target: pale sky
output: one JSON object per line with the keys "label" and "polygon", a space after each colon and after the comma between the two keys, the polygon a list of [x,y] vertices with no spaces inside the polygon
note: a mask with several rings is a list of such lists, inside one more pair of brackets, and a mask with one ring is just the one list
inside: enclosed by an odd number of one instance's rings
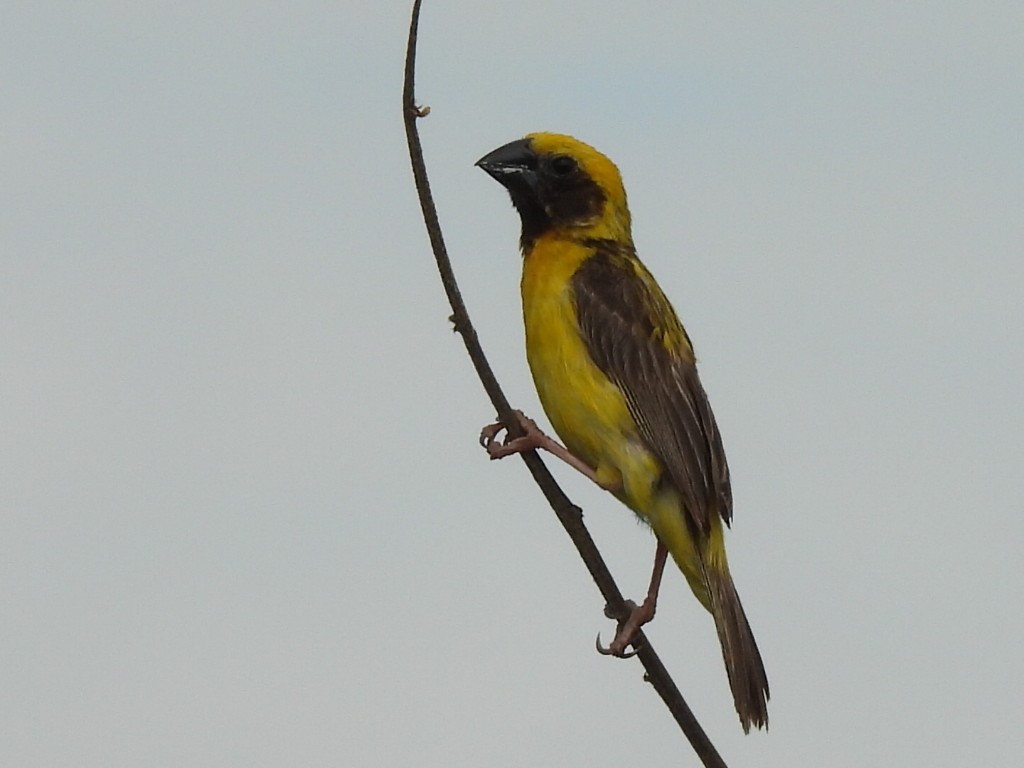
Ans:
{"label": "pale sky", "polygon": [[[9,3],[0,14],[0,758],[2,766],[420,766],[695,766],[696,758],[633,662],[596,655],[594,635],[612,636],[597,589],[518,459],[488,463],[475,435],[494,415],[454,334],[413,192],[399,109],[408,2],[355,3]],[[472,164],[489,150],[534,130],[574,133],[618,162],[630,196],[637,247],[687,325],[725,441],[736,500],[729,559],[771,680],[770,732],[744,736],[733,709],[712,621],[671,571],[649,637],[729,766],[1018,766],[1024,742],[1024,575],[1019,554],[1024,543],[1024,312],[1024,4],[1013,2],[808,3],[425,2],[417,96],[433,110],[419,126],[449,248],[478,332],[513,405],[542,418],[524,360],[518,290],[518,222],[503,190]],[[622,506],[567,468],[549,463],[584,517],[625,593],[643,595],[655,543]]]}

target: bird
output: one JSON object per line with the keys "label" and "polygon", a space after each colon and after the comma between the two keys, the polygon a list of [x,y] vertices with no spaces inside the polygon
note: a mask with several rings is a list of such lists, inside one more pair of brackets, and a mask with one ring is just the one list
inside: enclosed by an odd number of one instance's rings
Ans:
{"label": "bird", "polygon": [[514,412],[523,435],[499,439],[509,425],[500,423],[483,428],[480,439],[492,459],[539,448],[558,456],[615,496],[652,530],[657,544],[649,592],[640,606],[629,600],[630,616],[619,623],[615,638],[604,653],[625,658],[636,653],[639,628],[653,618],[666,557],[670,554],[697,599],[713,616],[735,705],[744,732],[768,726],[769,684],[762,659],[731,576],[725,551],[724,528],[732,524],[733,504],[730,474],[719,429],[698,374],[693,346],[671,303],[636,253],[632,236],[632,222],[621,174],[609,157],[572,136],[541,131],[507,143],[484,156],[475,164],[505,187],[520,218],[522,263],[521,292],[527,360],[543,410],[562,443],[550,437],[520,411]]}

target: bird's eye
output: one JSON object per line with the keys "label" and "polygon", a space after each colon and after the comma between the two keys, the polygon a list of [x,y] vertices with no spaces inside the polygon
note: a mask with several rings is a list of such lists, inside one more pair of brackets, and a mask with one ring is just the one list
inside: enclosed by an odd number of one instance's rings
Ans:
{"label": "bird's eye", "polygon": [[568,155],[558,155],[553,157],[550,163],[550,168],[555,175],[564,177],[574,172],[578,166],[575,159]]}

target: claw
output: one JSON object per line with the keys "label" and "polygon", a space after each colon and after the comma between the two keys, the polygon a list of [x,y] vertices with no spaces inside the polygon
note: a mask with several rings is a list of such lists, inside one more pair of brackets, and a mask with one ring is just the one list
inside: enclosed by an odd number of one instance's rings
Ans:
{"label": "claw", "polygon": [[510,439],[506,436],[505,442],[499,442],[498,438],[501,433],[507,431],[507,425],[501,422],[497,422],[486,426],[481,430],[479,441],[480,445],[486,449],[491,459],[499,459],[513,454],[547,447],[548,443],[552,442],[537,426],[535,422],[527,417],[520,410],[514,410],[513,414],[524,434],[518,437]]}
{"label": "claw", "polygon": [[[617,621],[616,635],[610,645],[606,648],[601,645],[599,635],[597,642],[597,649],[599,653],[620,658],[630,658],[636,655],[642,646],[641,627],[654,617],[655,599],[650,596],[639,607],[633,600],[624,600],[622,608],[622,612],[612,611],[609,605],[605,607],[605,615]],[[633,650],[627,652],[626,647],[633,645]]]}
{"label": "claw", "polygon": [[497,436],[506,428],[502,423],[498,422],[486,426],[482,429],[479,438],[479,444],[490,452],[490,446],[495,443]]}
{"label": "claw", "polygon": [[604,647],[601,642],[600,633],[598,633],[595,643],[596,649],[601,655],[612,656],[623,659],[627,659],[637,655],[639,649],[635,643],[632,651],[615,651],[612,646]]}
{"label": "claw", "polygon": [[499,436],[508,428],[502,423],[498,422],[484,427],[481,431],[479,443],[487,452],[491,460],[499,459],[504,457],[533,447],[528,438],[522,437],[510,440],[508,438],[503,442],[499,440]]}

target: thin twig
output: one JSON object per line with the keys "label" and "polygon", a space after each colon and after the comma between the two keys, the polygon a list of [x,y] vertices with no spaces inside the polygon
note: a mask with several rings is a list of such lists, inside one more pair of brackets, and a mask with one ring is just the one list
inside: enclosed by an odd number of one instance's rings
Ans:
{"label": "thin twig", "polygon": [[[485,356],[463,300],[447,253],[431,193],[416,122],[430,112],[429,108],[416,105],[414,89],[416,46],[421,0],[414,0],[406,54],[403,95],[403,116],[415,183],[426,227],[441,279],[453,312],[451,319],[455,329],[463,338],[468,354],[501,422],[509,427],[510,436],[515,437],[519,432],[518,422]],[[575,546],[606,602],[606,613],[613,618],[624,619],[629,612],[621,593],[583,522],[581,509],[566,496],[535,451],[521,453],[526,465]],[[637,635],[638,657],[646,670],[645,677],[661,697],[706,768],[726,768],[725,764],[696,719],[649,641],[642,632]]]}

